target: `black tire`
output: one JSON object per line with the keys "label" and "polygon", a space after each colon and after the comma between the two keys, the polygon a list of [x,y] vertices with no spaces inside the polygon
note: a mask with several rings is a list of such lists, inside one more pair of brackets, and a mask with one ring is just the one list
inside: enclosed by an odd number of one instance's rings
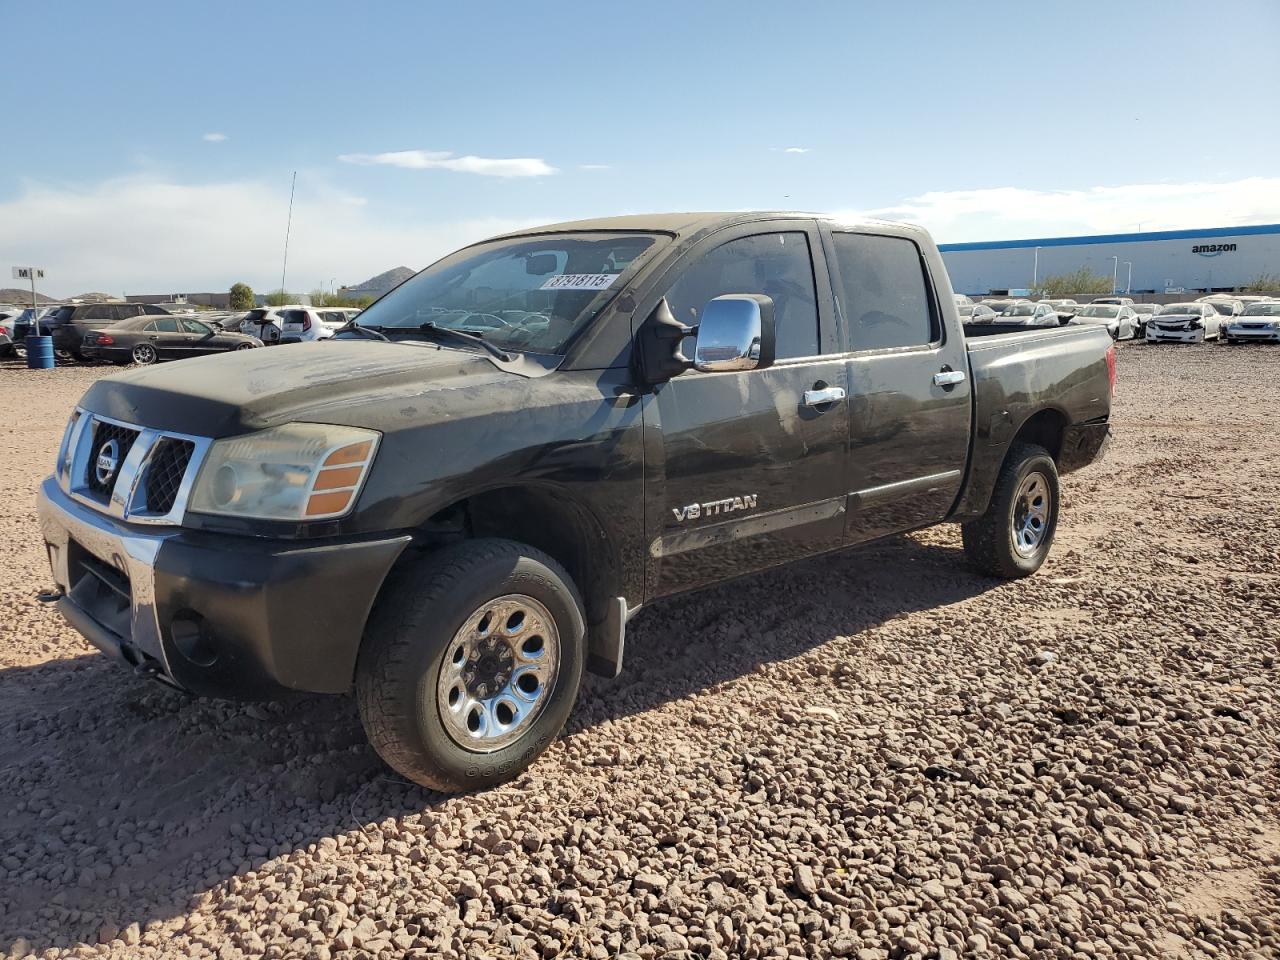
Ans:
{"label": "black tire", "polygon": [[[1006,579],[1026,577],[1037,571],[1048,556],[1056,531],[1060,498],[1058,473],[1053,459],[1043,447],[1020,442],[1011,448],[1001,469],[988,509],[981,518],[962,524],[962,538],[966,555],[977,568],[990,575]],[[1038,543],[1033,549],[1020,550],[1014,543],[1015,527],[1021,506],[1019,493],[1031,474],[1039,474],[1043,481],[1043,491],[1048,501]]]}
{"label": "black tire", "polygon": [[25,343],[19,343],[15,342],[12,346],[12,355],[17,359],[25,361],[27,357],[27,348]]}
{"label": "black tire", "polygon": [[[527,545],[500,539],[467,540],[420,559],[403,563],[389,575],[369,619],[357,664],[355,689],[360,715],[370,743],[387,764],[419,785],[446,792],[461,792],[490,786],[514,778],[550,746],[565,724],[576,699],[585,658],[585,620],[583,604],[571,578],[553,558]],[[494,598],[513,595],[532,597],[551,615],[559,634],[558,667],[543,704],[517,739],[489,753],[467,749],[455,741],[442,718],[438,681],[458,632]]]}

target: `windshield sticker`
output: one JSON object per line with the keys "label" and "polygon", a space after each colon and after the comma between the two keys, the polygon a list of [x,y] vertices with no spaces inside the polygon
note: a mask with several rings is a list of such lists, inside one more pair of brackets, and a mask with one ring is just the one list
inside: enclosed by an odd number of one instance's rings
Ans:
{"label": "windshield sticker", "polygon": [[580,290],[606,290],[621,274],[565,274],[550,277],[541,285],[540,289],[545,290],[567,289]]}

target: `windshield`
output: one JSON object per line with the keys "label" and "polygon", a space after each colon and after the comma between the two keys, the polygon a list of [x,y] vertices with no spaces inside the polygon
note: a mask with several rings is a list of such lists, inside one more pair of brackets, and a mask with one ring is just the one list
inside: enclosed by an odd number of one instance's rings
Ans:
{"label": "windshield", "polygon": [[1271,303],[1254,303],[1247,306],[1244,312],[1243,316],[1280,316],[1280,302],[1273,302]]}
{"label": "windshield", "polygon": [[1131,307],[1136,313],[1143,314],[1154,314],[1158,308],[1152,304],[1138,304]]}
{"label": "windshield", "polygon": [[1119,308],[1116,306],[1091,304],[1078,311],[1077,316],[1086,317],[1109,318],[1116,318]]}
{"label": "windshield", "polygon": [[1002,312],[1001,316],[1024,317],[1034,316],[1036,304],[1027,303],[1015,304],[1007,308]]}
{"label": "windshield", "polygon": [[426,323],[481,335],[498,348],[558,355],[574,333],[592,319],[623,286],[636,260],[656,241],[653,235],[586,233],[574,235],[547,235],[494,242],[462,250],[432,266],[400,286],[361,313],[355,324],[387,331],[393,328],[415,329]]}
{"label": "windshield", "polygon": [[1168,315],[1172,314],[1181,315],[1201,315],[1201,308],[1199,304],[1185,304],[1174,304],[1166,305],[1160,308],[1157,315]]}

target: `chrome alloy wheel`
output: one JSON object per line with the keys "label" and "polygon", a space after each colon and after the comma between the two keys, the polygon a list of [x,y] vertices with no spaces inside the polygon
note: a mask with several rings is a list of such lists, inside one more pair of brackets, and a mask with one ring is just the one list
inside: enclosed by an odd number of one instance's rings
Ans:
{"label": "chrome alloy wheel", "polygon": [[559,668],[560,638],[554,619],[542,603],[526,595],[503,595],[483,605],[472,614],[451,640],[440,668],[436,693],[438,709],[446,732],[461,748],[487,754],[511,744],[526,732],[550,699]]}
{"label": "chrome alloy wheel", "polygon": [[1011,536],[1013,549],[1020,556],[1026,558],[1035,554],[1042,544],[1047,533],[1052,509],[1052,496],[1046,477],[1038,471],[1033,471],[1023,478],[1012,501]]}
{"label": "chrome alloy wheel", "polygon": [[154,347],[148,344],[136,344],[130,353],[134,362],[141,365],[147,365],[155,362],[157,358],[157,353]]}

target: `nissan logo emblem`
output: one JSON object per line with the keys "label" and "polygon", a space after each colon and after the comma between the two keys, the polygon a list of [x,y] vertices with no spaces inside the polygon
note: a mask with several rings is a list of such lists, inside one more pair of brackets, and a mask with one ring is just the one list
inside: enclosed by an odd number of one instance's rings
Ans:
{"label": "nissan logo emblem", "polygon": [[119,445],[117,439],[109,439],[100,447],[95,463],[95,475],[99,484],[105,486],[110,482],[119,465]]}

